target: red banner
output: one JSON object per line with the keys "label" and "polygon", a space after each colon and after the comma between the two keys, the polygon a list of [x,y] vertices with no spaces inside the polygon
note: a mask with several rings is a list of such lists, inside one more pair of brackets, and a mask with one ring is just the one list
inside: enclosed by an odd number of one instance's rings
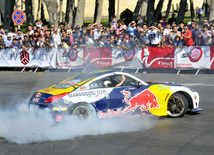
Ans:
{"label": "red banner", "polygon": [[108,67],[112,65],[112,49],[110,48],[89,48],[91,49],[86,49],[83,56],[84,58],[85,59],[86,59],[90,66],[97,67]]}
{"label": "red banner", "polygon": [[141,60],[145,68],[174,68],[174,48],[164,47],[166,48],[151,47],[146,48],[142,49],[141,58]]}
{"label": "red banner", "polygon": [[211,46],[210,49],[210,63],[211,61],[210,69],[214,69],[214,46]]}

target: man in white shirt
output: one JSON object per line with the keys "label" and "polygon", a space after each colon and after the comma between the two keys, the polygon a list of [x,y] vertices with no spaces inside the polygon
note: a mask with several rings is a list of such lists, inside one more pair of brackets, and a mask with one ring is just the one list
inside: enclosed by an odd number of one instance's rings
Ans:
{"label": "man in white shirt", "polygon": [[149,27],[149,31],[150,39],[151,46],[153,46],[154,47],[159,45],[159,35],[157,34],[161,31],[156,27],[155,26],[153,22],[151,25],[151,27]]}
{"label": "man in white shirt", "polygon": [[54,33],[52,36],[53,41],[54,45],[55,48],[59,47],[61,44],[61,37],[59,33],[58,34],[58,30],[59,29],[55,28]]}

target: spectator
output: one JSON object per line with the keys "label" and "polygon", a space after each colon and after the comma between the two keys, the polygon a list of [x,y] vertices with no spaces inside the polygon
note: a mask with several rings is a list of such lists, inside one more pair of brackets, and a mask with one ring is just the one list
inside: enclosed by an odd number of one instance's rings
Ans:
{"label": "spectator", "polygon": [[173,44],[175,48],[182,48],[184,44],[182,40],[184,39],[182,39],[177,35],[175,38],[175,42]]}
{"label": "spectator", "polygon": [[69,46],[66,44],[66,40],[62,39],[61,44],[62,44],[62,48],[66,49],[65,50],[64,54],[67,53],[68,49]]}
{"label": "spectator", "polygon": [[5,28],[5,33],[3,37],[4,41],[5,43],[8,38],[9,31],[6,29]]}
{"label": "spectator", "polygon": [[114,16],[110,24],[111,28],[112,26],[114,30],[115,29],[116,31],[118,24],[117,26],[117,21],[116,16]]}
{"label": "spectator", "polygon": [[0,50],[5,48],[4,40],[3,39],[2,35],[0,35]]}
{"label": "spectator", "polygon": [[104,47],[104,43],[102,41],[100,37],[96,42],[96,47]]}
{"label": "spectator", "polygon": [[76,35],[76,37],[74,37],[74,39],[71,45],[72,48],[77,48],[78,46],[79,39]]}
{"label": "spectator", "polygon": [[188,29],[188,26],[184,26],[184,32],[182,33],[182,37],[183,37],[185,41],[185,45],[188,46],[193,46],[194,44],[192,36],[192,32]]}
{"label": "spectator", "polygon": [[161,23],[162,27],[166,28],[165,27],[165,16],[162,16],[160,21],[159,22]]}
{"label": "spectator", "polygon": [[170,30],[171,26],[169,22],[168,24],[167,22],[166,27],[163,32],[162,45],[162,47],[163,49],[166,43],[166,45],[171,43],[169,41]]}
{"label": "spectator", "polygon": [[180,21],[178,31],[180,31],[181,34],[184,30],[184,24],[185,23],[181,22]]}
{"label": "spectator", "polygon": [[159,39],[159,35],[158,35],[160,31],[157,27],[156,28],[153,22],[151,25],[151,27],[149,27],[150,31],[149,29],[150,40],[151,46],[153,46],[154,47],[159,45],[160,40]]}
{"label": "spectator", "polygon": [[83,38],[79,38],[78,47],[80,48],[84,48],[85,46],[84,39]]}
{"label": "spectator", "polygon": [[13,41],[12,38],[12,34],[10,34],[7,36],[7,40],[5,42],[5,47],[8,48],[9,48]]}
{"label": "spectator", "polygon": [[35,47],[36,43],[35,40],[34,40],[32,35],[30,36],[29,37],[29,41],[31,45],[31,47]]}
{"label": "spectator", "polygon": [[175,13],[173,13],[171,19],[170,17],[168,21],[172,26],[172,23],[177,21],[177,19],[175,17]]}
{"label": "spectator", "polygon": [[178,28],[175,26],[176,27],[172,27],[172,31],[169,36],[169,42],[172,44],[174,44],[176,36],[178,35],[178,31],[177,33]]}
{"label": "spectator", "polygon": [[130,44],[131,49],[132,48],[135,48],[136,47],[136,43],[133,37],[134,36],[130,36],[129,40]]}
{"label": "spectator", "polygon": [[32,25],[28,25],[28,28],[30,35],[34,35],[34,30],[32,29]]}
{"label": "spectator", "polygon": [[43,38],[42,40],[41,36],[38,36],[38,38],[36,42],[36,48],[41,48],[44,43]]}
{"label": "spectator", "polygon": [[17,33],[19,35],[16,35],[18,40],[22,40],[23,41],[24,40],[24,36],[22,34],[21,30],[18,30]]}
{"label": "spectator", "polygon": [[115,45],[115,35],[110,35],[110,45],[111,47],[115,47],[116,43]]}
{"label": "spectator", "polygon": [[127,26],[126,32],[130,33],[129,34],[129,36],[133,36],[134,38],[135,34],[136,30],[137,32],[136,26],[136,22],[135,21],[131,21],[133,22],[129,23],[128,28]]}
{"label": "spectator", "polygon": [[106,34],[104,30],[103,32],[102,30],[100,38],[102,42],[105,42],[106,38]]}
{"label": "spectator", "polygon": [[29,36],[24,36],[24,39],[21,43],[20,41],[20,45],[21,47],[19,48],[26,48],[26,50],[30,49],[32,46],[28,37]]}
{"label": "spectator", "polygon": [[81,34],[79,28],[76,28],[74,33],[73,36],[76,37],[80,38],[81,36]]}
{"label": "spectator", "polygon": [[95,37],[93,37],[95,41],[96,40],[99,39],[101,36],[101,27],[99,26],[96,28],[95,28],[93,36]]}
{"label": "spectator", "polygon": [[67,34],[68,32],[72,33],[71,25],[68,23],[67,26]]}
{"label": "spectator", "polygon": [[85,43],[86,47],[93,47],[94,46],[94,42],[91,38],[90,39],[88,35],[85,35],[84,40],[85,38]]}
{"label": "spectator", "polygon": [[38,19],[36,23],[36,26],[40,28],[42,27],[43,23],[41,20],[42,19]]}
{"label": "spectator", "polygon": [[110,47],[111,43],[110,38],[110,36],[107,36],[105,42],[104,43],[105,47]]}
{"label": "spectator", "polygon": [[61,37],[59,33],[58,34],[58,30],[56,27],[54,33],[52,36],[54,47],[57,48],[61,46]]}
{"label": "spectator", "polygon": [[205,28],[200,32],[199,38],[200,36],[201,38],[202,43],[199,45],[208,46],[209,46],[213,44],[212,35],[211,31],[208,30],[208,25],[206,25],[202,26]]}
{"label": "spectator", "polygon": [[116,37],[115,35],[115,45],[118,49],[121,48],[121,42],[122,42],[117,35]]}
{"label": "spectator", "polygon": [[46,37],[44,42],[42,46],[44,48],[48,48],[46,49],[53,48],[53,42],[48,38],[50,37]]}
{"label": "spectator", "polygon": [[194,31],[193,32],[194,37],[195,35],[194,39],[195,37],[195,45],[198,46],[199,46],[200,42],[201,26],[198,24],[196,24],[196,27]]}
{"label": "spectator", "polygon": [[122,50],[127,50],[131,48],[131,45],[129,41],[126,37],[124,37],[122,42],[121,47],[124,49]]}
{"label": "spectator", "polygon": [[11,44],[10,43],[10,48],[13,48],[18,49],[20,46],[20,42],[19,44],[18,39],[14,38]]}
{"label": "spectator", "polygon": [[196,9],[196,16],[199,20],[199,24],[201,21],[201,19],[203,14],[203,10],[201,9],[197,6]]}

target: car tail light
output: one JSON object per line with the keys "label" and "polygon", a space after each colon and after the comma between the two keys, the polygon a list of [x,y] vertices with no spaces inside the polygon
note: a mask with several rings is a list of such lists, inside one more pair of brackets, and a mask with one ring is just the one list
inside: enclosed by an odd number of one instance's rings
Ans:
{"label": "car tail light", "polygon": [[62,93],[64,94],[55,95],[48,98],[45,102],[46,103],[50,103],[55,101],[63,97],[68,94],[70,93]]}

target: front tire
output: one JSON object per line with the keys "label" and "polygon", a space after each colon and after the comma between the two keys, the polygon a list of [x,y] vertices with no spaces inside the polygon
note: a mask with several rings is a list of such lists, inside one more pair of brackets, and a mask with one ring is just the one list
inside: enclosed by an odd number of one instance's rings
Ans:
{"label": "front tire", "polygon": [[70,110],[69,110],[68,114],[76,117],[79,119],[84,120],[90,119],[94,117],[96,113],[96,112],[93,106],[89,104],[85,103],[80,103],[76,105]]}
{"label": "front tire", "polygon": [[183,117],[186,112],[187,112],[189,104],[187,98],[183,95],[179,93],[176,93],[174,94],[169,98],[168,103],[167,112],[169,117],[173,117],[175,118],[179,117]]}

